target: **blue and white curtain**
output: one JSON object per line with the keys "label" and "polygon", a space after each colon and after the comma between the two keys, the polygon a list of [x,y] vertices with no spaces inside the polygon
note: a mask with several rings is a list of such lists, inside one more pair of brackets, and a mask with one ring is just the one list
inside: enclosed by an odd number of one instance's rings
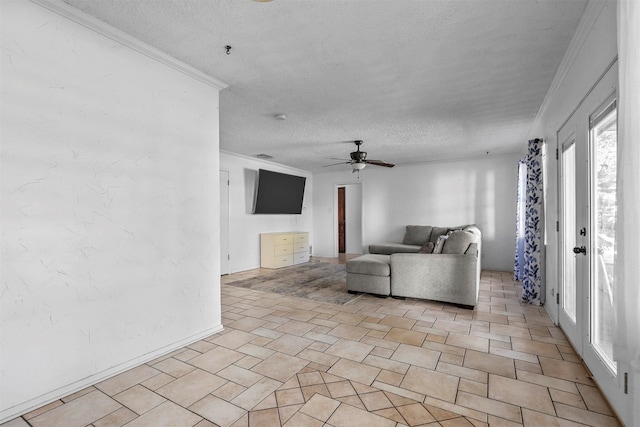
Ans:
{"label": "blue and white curtain", "polygon": [[518,167],[518,190],[517,194],[516,243],[514,271],[514,279],[522,282],[523,286],[522,301],[536,305],[541,305],[542,272],[541,267],[543,262],[542,257],[543,183],[542,162],[542,146],[543,142],[540,138],[528,141],[528,152],[525,158],[520,161]]}
{"label": "blue and white curtain", "polygon": [[517,203],[516,216],[516,245],[515,252],[514,275],[514,280],[522,281],[524,277],[524,253],[525,231],[525,205],[523,197],[526,193],[526,164],[523,159],[518,161]]}

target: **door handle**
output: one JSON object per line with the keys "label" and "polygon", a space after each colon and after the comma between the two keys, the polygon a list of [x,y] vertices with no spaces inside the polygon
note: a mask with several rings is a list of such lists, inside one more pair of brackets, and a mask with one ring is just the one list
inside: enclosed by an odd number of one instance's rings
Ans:
{"label": "door handle", "polygon": [[579,254],[581,253],[585,256],[587,251],[585,246],[580,246],[582,247],[574,247],[573,250],[574,254]]}

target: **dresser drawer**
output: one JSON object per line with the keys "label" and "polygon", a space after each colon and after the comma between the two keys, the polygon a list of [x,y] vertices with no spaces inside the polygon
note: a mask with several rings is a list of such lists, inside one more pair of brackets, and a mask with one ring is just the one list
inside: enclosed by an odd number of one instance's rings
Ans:
{"label": "dresser drawer", "polygon": [[294,242],[296,245],[299,244],[308,244],[308,233],[298,233],[293,236],[294,238]]}
{"label": "dresser drawer", "polygon": [[309,250],[307,243],[296,243],[294,246],[294,253],[303,253],[301,252],[307,253]]}
{"label": "dresser drawer", "polygon": [[275,245],[279,245],[292,244],[294,241],[293,237],[295,237],[291,234],[278,234],[273,237],[273,244]]}
{"label": "dresser drawer", "polygon": [[298,264],[305,263],[309,261],[309,256],[307,252],[303,253],[298,253],[294,254],[293,264]]}
{"label": "dresser drawer", "polygon": [[293,245],[289,244],[287,245],[278,245],[274,246],[274,254],[276,257],[281,255],[292,254],[293,252]]}
{"label": "dresser drawer", "polygon": [[292,265],[294,262],[294,258],[293,254],[289,254],[291,255],[284,255],[276,256],[274,260],[274,266],[275,268]]}

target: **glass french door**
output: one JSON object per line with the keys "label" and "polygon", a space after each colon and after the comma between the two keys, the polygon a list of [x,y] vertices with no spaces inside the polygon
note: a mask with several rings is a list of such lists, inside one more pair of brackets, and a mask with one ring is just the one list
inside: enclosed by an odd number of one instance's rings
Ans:
{"label": "glass french door", "polygon": [[590,197],[589,213],[590,243],[592,250],[590,266],[591,287],[590,292],[590,310],[591,314],[590,331],[591,344],[595,353],[613,375],[618,371],[613,356],[613,342],[615,334],[615,322],[614,303],[615,231],[617,212],[616,187],[617,155],[617,110],[616,99],[612,95],[590,118],[589,153]]}
{"label": "glass french door", "polygon": [[614,279],[615,257],[615,231],[617,207],[616,192],[617,149],[617,64],[614,64],[587,96],[572,116],[558,132],[559,156],[559,236],[560,270],[559,324],[576,350],[592,373],[594,378],[618,414],[625,414],[629,398],[624,394],[623,379],[618,370],[614,352],[615,324],[615,292]]}
{"label": "glass french door", "polygon": [[582,213],[580,209],[584,201],[578,202],[578,197],[584,198],[584,194],[578,194],[578,188],[576,150],[576,129],[570,121],[558,134],[560,147],[559,164],[560,225],[559,229],[560,257],[559,322],[577,352],[582,354],[582,323],[577,320],[583,318],[582,306],[577,302],[583,298],[583,285],[584,281],[582,264],[584,260],[576,256],[573,249],[578,247],[578,225],[582,220]]}

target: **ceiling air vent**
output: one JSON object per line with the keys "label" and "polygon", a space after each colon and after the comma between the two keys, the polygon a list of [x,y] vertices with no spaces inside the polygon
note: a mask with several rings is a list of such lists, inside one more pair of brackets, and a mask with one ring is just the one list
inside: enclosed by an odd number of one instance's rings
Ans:
{"label": "ceiling air vent", "polygon": [[274,157],[266,154],[258,154],[254,156],[261,159],[271,159]]}

